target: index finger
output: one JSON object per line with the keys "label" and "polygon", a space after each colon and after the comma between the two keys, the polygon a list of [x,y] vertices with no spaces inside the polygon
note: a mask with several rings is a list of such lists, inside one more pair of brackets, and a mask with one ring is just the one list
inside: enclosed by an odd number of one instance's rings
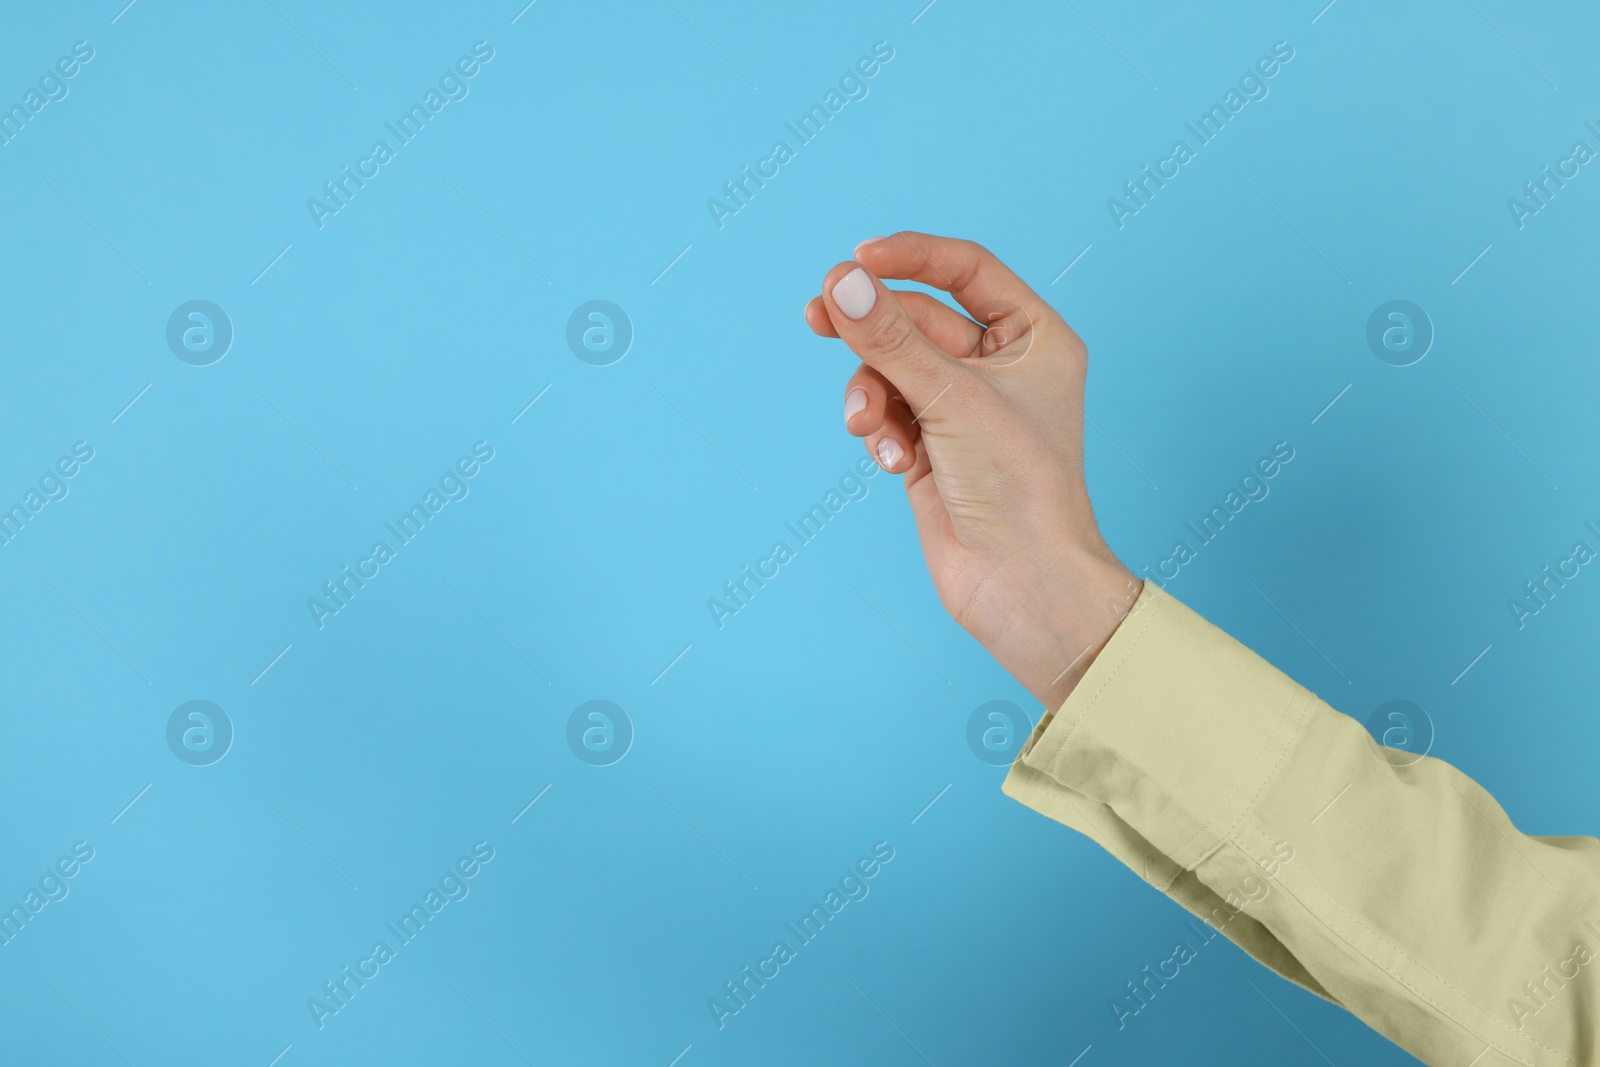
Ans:
{"label": "index finger", "polygon": [[903,230],[891,236],[873,239],[856,247],[856,259],[880,277],[916,281],[948,292],[978,323],[986,322],[994,310],[1023,308],[1033,315],[1049,307],[1041,298],[990,251],[974,242]]}

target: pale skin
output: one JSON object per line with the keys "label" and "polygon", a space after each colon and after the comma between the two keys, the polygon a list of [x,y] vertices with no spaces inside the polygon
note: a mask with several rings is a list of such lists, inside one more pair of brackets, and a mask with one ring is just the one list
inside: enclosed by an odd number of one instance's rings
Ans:
{"label": "pale skin", "polygon": [[[1082,408],[1087,361],[1085,345],[1059,314],[991,253],[975,243],[911,232],[862,242],[853,261],[836,264],[805,308],[806,323],[820,336],[841,339],[862,362],[845,387],[846,425],[884,470],[902,476],[930,574],[946,610],[1049,710],[1060,707],[1135,601],[1142,585],[1112,554],[1098,531],[1084,480]],[[888,290],[884,278],[915,281],[948,292],[967,315],[922,292]]]}

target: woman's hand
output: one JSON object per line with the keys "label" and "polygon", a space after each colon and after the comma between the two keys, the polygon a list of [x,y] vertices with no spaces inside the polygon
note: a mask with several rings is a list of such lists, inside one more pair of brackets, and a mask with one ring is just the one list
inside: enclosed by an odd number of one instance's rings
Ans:
{"label": "woman's hand", "polygon": [[[993,255],[975,243],[904,231],[858,245],[855,260],[834,266],[804,311],[809,326],[821,336],[841,338],[862,361],[845,388],[846,425],[884,470],[902,474],[926,561],[944,606],[1013,676],[1051,711],[1060,706],[1135,601],[1141,585],[1113,555],[1099,534],[1087,493],[1083,465],[1084,344],[1060,316]],[[906,279],[947,291],[970,317],[923,293],[888,290],[879,278]]]}

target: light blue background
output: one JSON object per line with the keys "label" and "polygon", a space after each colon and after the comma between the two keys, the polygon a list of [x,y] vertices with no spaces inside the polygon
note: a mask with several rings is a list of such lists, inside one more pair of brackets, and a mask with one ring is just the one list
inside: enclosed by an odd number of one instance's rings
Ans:
{"label": "light blue background", "polygon": [[[884,1063],[1412,1063],[1353,1018],[1272,976],[1219,938],[1120,1033],[1108,1001],[1187,933],[1186,914],[1086,840],[1008,800],[964,741],[968,713],[991,698],[1039,709],[938,607],[899,488],[882,475],[720,632],[704,606],[858,459],[839,412],[852,357],[805,330],[800,309],[859,239],[902,226],[981,239],[1056,304],[1090,344],[1089,483],[1107,538],[1135,570],[1154,562],[1278,440],[1297,457],[1170,590],[1351,715],[1401,697],[1428,709],[1441,755],[1483,782],[1529,833],[1594,833],[1596,579],[1585,571],[1520,632],[1505,602],[1600,520],[1594,433],[1598,187],[1589,166],[1519,232],[1505,202],[1600,120],[1592,9],[1494,0],[1180,5],[652,1],[339,5],[98,0],[8,10],[0,40],[0,101],[10,107],[79,39],[96,56],[0,155],[8,254],[1,263],[0,498],[8,508],[78,439],[96,456],[0,555],[2,903],[15,901],[79,839],[96,855],[0,955],[5,1061],[66,1064],[629,1063],[653,1065]],[[304,605],[480,439],[496,450],[470,489],[319,632]],[[470,888],[320,1031],[305,1004],[480,839],[496,850]],[[724,1031],[705,1006],[879,840],[896,858]],[[495,58],[340,214],[318,230],[305,204],[481,39]],[[1282,39],[1296,58],[1121,231],[1105,203]],[[720,231],[705,205],[880,40],[895,56],[852,102]],[[171,310],[198,297],[225,307],[237,333],[226,359],[202,369],[178,361],[163,340]],[[1425,307],[1438,334],[1424,361],[1395,369],[1366,348],[1367,315],[1392,297]],[[196,769],[165,747],[167,715],[191,698],[225,707],[237,736],[223,761]],[[594,368],[566,348],[568,313],[597,297],[625,307],[637,335],[626,359]],[[637,735],[621,763],[589,767],[564,742],[570,712],[597,697],[624,707]]]}

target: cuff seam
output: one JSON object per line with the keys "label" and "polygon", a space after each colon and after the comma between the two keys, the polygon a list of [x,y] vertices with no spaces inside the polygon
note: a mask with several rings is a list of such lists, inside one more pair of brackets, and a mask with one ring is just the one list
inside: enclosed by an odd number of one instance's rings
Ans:
{"label": "cuff seam", "polygon": [[[1247,801],[1237,807],[1237,814],[1230,816],[1229,812],[1234,808],[1233,801],[1249,783],[1247,776],[1222,805],[1217,813],[1174,853],[1173,859],[1187,869],[1192,870],[1234,836],[1241,825],[1252,817],[1262,796],[1277,778],[1294,747],[1294,740],[1301,732],[1315,696],[1307,691],[1291,695],[1283,706],[1285,714],[1280,719],[1287,731],[1282,740],[1275,760],[1256,781],[1254,791]],[[1197,841],[1209,834],[1214,838],[1192,862],[1183,859]],[[1229,818],[1226,826],[1221,822]]]}
{"label": "cuff seam", "polygon": [[[1165,604],[1165,595],[1158,593],[1148,604],[1147,610],[1140,611],[1137,601],[1133,610],[1124,620],[1124,625],[1136,615],[1145,615],[1134,632],[1127,634],[1127,639],[1117,651],[1116,658],[1103,678],[1099,679],[1093,692],[1082,697],[1082,710],[1072,721],[1066,734],[1050,748],[1054,751],[1059,751],[1067,747],[1083,722],[1093,710],[1102,693],[1108,688],[1132,653],[1146,637],[1156,616]],[[1064,708],[1080,695],[1080,691],[1074,691],[1060,706]],[[1113,643],[1122,632],[1120,627],[1110,639]],[[1091,665],[1090,671],[1103,662],[1099,658]],[[1059,717],[1061,708],[1054,713]]]}
{"label": "cuff seam", "polygon": [[[1412,980],[1380,962],[1330,923],[1289,884],[1290,879],[1280,879],[1280,886],[1296,903],[1305,915],[1311,918],[1332,938],[1373,969],[1412,994],[1422,1003],[1475,1039],[1480,1040],[1502,1055],[1526,1067],[1536,1067],[1534,1062],[1481,1036],[1474,1025],[1463,1019]],[[1348,922],[1376,939],[1417,971],[1474,1008],[1483,1020],[1490,1021],[1503,1030],[1527,1041],[1572,1067],[1578,1067],[1577,1062],[1559,1050],[1551,1048],[1534,1036],[1514,1031],[1492,1013],[1476,1003],[1470,995],[1417,961],[1402,948],[1341,905],[1309,870],[1301,869],[1294,877],[1310,882]],[[1272,837],[1253,816],[1249,821],[1251,830],[1264,840]]]}

